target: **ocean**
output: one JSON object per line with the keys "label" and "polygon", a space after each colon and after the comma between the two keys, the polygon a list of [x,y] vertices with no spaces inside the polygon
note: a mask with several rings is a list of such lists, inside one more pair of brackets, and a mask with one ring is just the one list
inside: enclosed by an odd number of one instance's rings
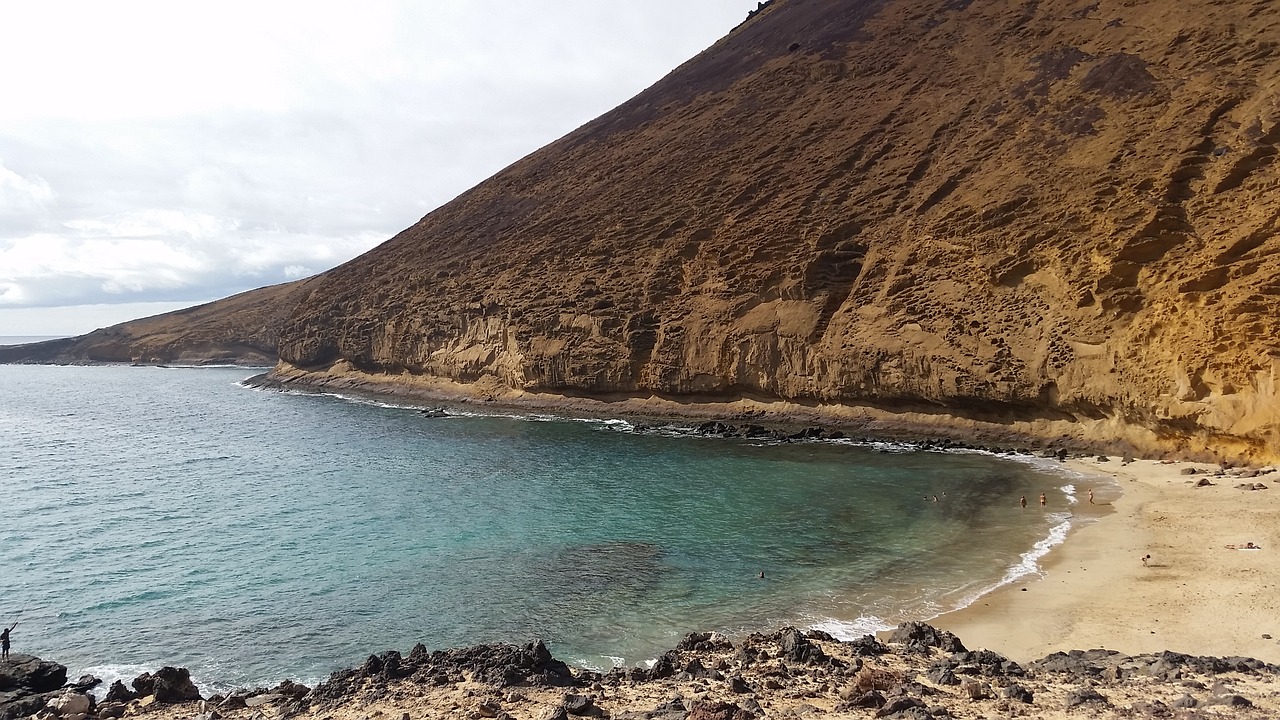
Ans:
{"label": "ocean", "polygon": [[287,677],[311,684],[376,652],[543,639],[559,659],[584,667],[644,664],[696,629],[738,635],[792,624],[851,637],[966,605],[995,587],[1037,570],[1036,561],[1071,528],[1078,479],[1052,461],[845,441],[779,443],[695,436],[677,425],[636,426],[628,422],[453,410],[444,416],[357,398],[249,389],[243,382],[255,370],[222,368],[0,366],[0,624],[17,623],[13,651],[35,654],[111,681],[165,665],[187,666],[206,692],[274,684]]}

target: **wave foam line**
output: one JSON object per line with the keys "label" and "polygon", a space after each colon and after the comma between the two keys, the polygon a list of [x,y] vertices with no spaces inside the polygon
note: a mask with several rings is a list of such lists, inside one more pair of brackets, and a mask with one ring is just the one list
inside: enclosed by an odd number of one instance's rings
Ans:
{"label": "wave foam line", "polygon": [[833,619],[826,619],[808,625],[807,629],[826,632],[837,639],[843,641],[849,641],[858,639],[866,635],[894,629],[895,627],[882,618],[872,615],[863,615],[851,621],[844,621]]}
{"label": "wave foam line", "polygon": [[1009,585],[1029,575],[1039,575],[1042,571],[1038,562],[1054,548],[1064,542],[1072,526],[1071,520],[1065,520],[1050,529],[1048,536],[1035,543],[1033,547],[1022,555],[1019,562],[1008,568],[1001,580],[963,599],[954,609],[959,609],[970,606],[979,599],[1002,587]]}

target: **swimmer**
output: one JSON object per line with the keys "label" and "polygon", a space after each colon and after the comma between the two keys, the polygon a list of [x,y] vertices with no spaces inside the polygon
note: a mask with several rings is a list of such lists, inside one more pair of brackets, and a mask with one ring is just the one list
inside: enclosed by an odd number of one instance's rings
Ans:
{"label": "swimmer", "polygon": [[1044,507],[1047,503],[1047,499],[1045,493],[1041,493],[1039,497],[1040,506]]}
{"label": "swimmer", "polygon": [[1020,497],[1020,506],[1023,508],[1027,507],[1027,503],[1025,495]]}

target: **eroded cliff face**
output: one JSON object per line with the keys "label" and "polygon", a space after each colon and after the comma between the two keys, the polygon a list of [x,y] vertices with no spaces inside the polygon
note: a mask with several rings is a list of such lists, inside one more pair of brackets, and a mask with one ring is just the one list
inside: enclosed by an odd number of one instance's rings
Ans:
{"label": "eroded cliff face", "polygon": [[1123,434],[1135,450],[1273,460],[1280,457],[1280,238],[1280,45],[1280,5],[1268,0],[1156,2],[1060,0],[779,0],[637,98],[494,176],[375,250],[314,280],[280,332],[280,377],[301,378],[339,366],[382,378],[429,376],[540,392],[770,398],[885,409],[909,406],[998,423],[1011,419],[1086,420]]}

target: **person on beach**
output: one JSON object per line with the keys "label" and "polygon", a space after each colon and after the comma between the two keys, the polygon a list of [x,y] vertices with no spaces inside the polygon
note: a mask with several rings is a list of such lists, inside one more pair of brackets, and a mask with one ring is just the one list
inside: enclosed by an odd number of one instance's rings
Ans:
{"label": "person on beach", "polygon": [[17,621],[14,624],[0,632],[0,659],[8,659],[10,652],[10,633],[18,625]]}
{"label": "person on beach", "polygon": [[1020,506],[1023,508],[1027,507],[1027,503],[1025,495],[1020,497]]}
{"label": "person on beach", "polygon": [[1094,504],[1094,493],[1092,488],[1090,488],[1088,492],[1088,500],[1090,504]]}
{"label": "person on beach", "polygon": [[1150,554],[1145,554],[1141,559],[1142,564],[1144,567],[1149,565],[1148,564],[1149,559],[1150,561],[1151,556]]}

